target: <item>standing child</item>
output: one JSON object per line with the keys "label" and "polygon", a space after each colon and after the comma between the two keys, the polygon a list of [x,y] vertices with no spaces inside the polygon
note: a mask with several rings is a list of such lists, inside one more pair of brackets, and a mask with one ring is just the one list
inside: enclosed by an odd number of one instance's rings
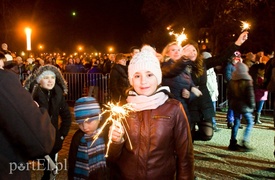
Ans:
{"label": "standing child", "polygon": [[261,112],[263,108],[264,104],[267,99],[268,95],[268,91],[265,89],[264,88],[264,80],[265,68],[265,64],[263,63],[259,63],[261,64],[255,64],[257,72],[255,79],[253,80],[254,84],[255,99],[256,103],[256,109],[254,123],[257,124],[262,124],[262,122],[260,120]]}
{"label": "standing child", "polygon": [[162,74],[159,61],[153,48],[149,46],[144,46],[131,60],[128,69],[129,81],[132,88],[127,98],[127,102],[131,104],[134,110],[126,117],[127,125],[125,123],[125,132],[119,123],[113,124],[110,128],[109,135],[112,140],[108,156],[118,167],[118,172],[122,179],[174,179],[174,174],[179,179],[194,179],[194,159],[192,141],[188,120],[182,105],[178,100],[169,98],[169,87],[160,87],[162,79]]}
{"label": "standing child", "polygon": [[[248,72],[248,66],[240,62],[236,64],[236,70],[232,74],[232,78],[228,85],[228,91],[227,93],[229,108],[233,110],[234,114],[234,124],[232,128],[230,144],[228,148],[229,150],[236,151],[240,150],[245,151],[249,151],[253,150],[248,146],[249,142],[251,133],[253,126],[253,119],[252,114],[254,110],[255,106],[255,99],[252,78]],[[247,125],[245,129],[242,141],[242,146],[237,145],[237,135],[240,124],[240,115],[243,115],[247,122]]]}
{"label": "standing child", "polygon": [[[26,79],[24,83],[24,87],[31,92],[34,100],[38,103],[40,107],[46,108],[51,118],[51,122],[55,128],[56,131],[55,144],[50,154],[49,155],[54,162],[56,162],[58,153],[62,148],[63,142],[69,131],[71,124],[71,114],[66,100],[64,95],[68,92],[66,80],[64,79],[60,70],[54,66],[49,64],[47,65],[41,66],[32,74]],[[51,170],[47,168],[48,164],[45,159],[44,168],[44,174],[42,178],[44,180],[50,179],[51,174]],[[61,119],[61,123],[59,123],[59,118]]]}
{"label": "standing child", "polygon": [[82,97],[76,101],[74,109],[76,122],[78,123],[80,129],[76,131],[76,132],[73,136],[70,147],[68,160],[69,164],[68,175],[68,179],[88,179],[103,180],[108,179],[108,174],[106,166],[105,151],[105,147],[104,138],[101,136],[98,137],[92,145],[93,137],[98,133],[99,129],[98,127],[101,119],[100,119],[99,115],[101,112],[100,107],[98,103],[94,97]]}

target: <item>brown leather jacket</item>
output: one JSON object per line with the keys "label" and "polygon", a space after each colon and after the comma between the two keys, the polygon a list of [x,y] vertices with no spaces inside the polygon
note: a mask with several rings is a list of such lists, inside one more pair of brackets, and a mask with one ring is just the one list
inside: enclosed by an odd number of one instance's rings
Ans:
{"label": "brown leather jacket", "polygon": [[[125,134],[125,141],[120,144],[111,143],[108,156],[108,160],[115,161],[119,168],[121,179],[138,179],[143,180],[147,179],[154,180],[169,180],[174,179],[175,172],[178,179],[194,179],[194,158],[192,140],[189,127],[188,120],[185,114],[183,107],[180,102],[174,99],[168,99],[164,104],[153,110],[146,110],[139,112],[131,113],[127,119],[128,127],[125,127],[130,139],[129,140]],[[133,147],[131,150],[130,141]]]}

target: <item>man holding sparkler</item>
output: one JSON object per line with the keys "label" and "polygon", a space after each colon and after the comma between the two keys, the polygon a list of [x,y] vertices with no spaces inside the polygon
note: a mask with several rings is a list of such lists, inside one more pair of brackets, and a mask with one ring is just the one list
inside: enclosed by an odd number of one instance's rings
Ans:
{"label": "man holding sparkler", "polygon": [[167,86],[161,87],[162,75],[159,60],[157,59],[155,50],[149,46],[144,46],[139,53],[134,56],[130,62],[128,69],[129,81],[132,87],[127,98],[127,102],[131,105],[134,111],[130,112],[126,118],[125,122],[118,121],[111,126],[109,132],[109,137],[111,140],[108,158],[117,164],[121,178],[122,179],[174,179],[175,174],[177,179],[194,179],[194,159],[192,141],[187,117],[181,103],[177,100],[169,98],[170,90]]}

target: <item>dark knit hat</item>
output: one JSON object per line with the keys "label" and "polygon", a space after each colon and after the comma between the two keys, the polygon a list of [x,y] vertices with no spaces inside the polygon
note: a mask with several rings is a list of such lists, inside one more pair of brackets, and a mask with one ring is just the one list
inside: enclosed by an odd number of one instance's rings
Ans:
{"label": "dark knit hat", "polygon": [[78,123],[82,123],[85,121],[87,121],[100,120],[99,115],[101,112],[100,106],[96,99],[93,97],[82,97],[77,100],[76,100],[74,108],[75,118],[76,122]]}
{"label": "dark knit hat", "polygon": [[246,64],[239,62],[235,65],[236,70],[234,72],[233,70],[232,76],[232,80],[238,80],[242,79],[247,80],[252,80],[252,78],[249,74],[248,72],[249,70],[248,66]]}

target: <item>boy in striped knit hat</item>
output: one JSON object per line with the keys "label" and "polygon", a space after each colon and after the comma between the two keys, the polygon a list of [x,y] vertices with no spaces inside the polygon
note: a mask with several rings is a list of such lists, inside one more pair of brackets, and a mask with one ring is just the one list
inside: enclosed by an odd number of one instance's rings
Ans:
{"label": "boy in striped knit hat", "polygon": [[70,147],[68,161],[69,165],[68,174],[68,179],[98,179],[102,180],[108,179],[108,170],[106,166],[105,151],[105,142],[103,137],[101,136],[98,137],[92,145],[93,138],[99,130],[100,117],[99,115],[101,112],[100,106],[94,97],[82,97],[75,102],[74,113],[75,111],[75,119],[78,124],[80,129],[73,135]]}

